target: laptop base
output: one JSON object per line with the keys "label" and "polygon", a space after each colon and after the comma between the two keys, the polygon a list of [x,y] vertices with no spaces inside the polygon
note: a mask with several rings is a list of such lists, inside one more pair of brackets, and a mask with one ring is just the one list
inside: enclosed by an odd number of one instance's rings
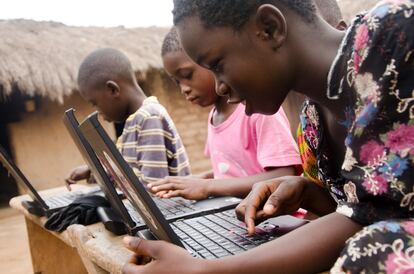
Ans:
{"label": "laptop base", "polygon": [[101,222],[103,223],[105,228],[109,231],[118,236],[126,234],[133,236],[136,236],[139,230],[142,229],[142,226],[136,226],[131,228],[125,224],[123,220],[120,216],[114,209],[105,207],[98,207],[97,209],[97,213]]}
{"label": "laptop base", "polygon": [[97,214],[100,220],[104,225],[105,229],[109,231],[116,235],[122,235],[127,233],[127,228],[122,219],[112,208],[104,207],[98,207],[97,210]]}
{"label": "laptop base", "polygon": [[42,207],[37,204],[36,202],[26,200],[21,202],[22,206],[31,214],[41,217],[45,216],[46,215],[45,212]]}

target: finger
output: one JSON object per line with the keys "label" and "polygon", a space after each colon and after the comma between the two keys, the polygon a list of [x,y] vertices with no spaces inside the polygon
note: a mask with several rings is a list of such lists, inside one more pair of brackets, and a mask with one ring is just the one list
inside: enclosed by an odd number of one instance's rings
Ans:
{"label": "finger", "polygon": [[70,178],[66,178],[65,181],[67,184],[76,184],[76,181]]}
{"label": "finger", "polygon": [[122,273],[125,274],[138,274],[143,273],[144,266],[139,266],[135,264],[131,263],[127,263],[123,266],[122,271]]}
{"label": "finger", "polygon": [[137,265],[144,265],[150,263],[152,260],[152,258],[147,256],[140,256],[134,255],[136,256],[133,256],[129,262],[130,263]]}
{"label": "finger", "polygon": [[243,200],[236,208],[235,210],[236,212],[236,216],[240,221],[244,221],[244,220],[246,205]]}
{"label": "finger", "polygon": [[174,191],[170,191],[163,195],[163,198],[170,198],[182,196],[182,194],[183,194],[181,190],[176,190]]}
{"label": "finger", "polygon": [[71,185],[68,181],[64,181],[67,183],[65,184],[68,191],[72,191]]}
{"label": "finger", "polygon": [[166,184],[150,187],[151,191],[156,193],[161,191],[165,191],[174,190],[174,185],[176,184],[170,183],[166,183]]}
{"label": "finger", "polygon": [[152,187],[152,190],[156,192],[163,191],[180,190],[185,188],[186,187],[180,184],[174,183],[169,183],[160,186],[154,187]]}
{"label": "finger", "polygon": [[162,249],[162,242],[160,241],[152,241],[141,239],[137,237],[126,236],[123,240],[123,245],[124,243],[125,247],[134,252],[136,255],[141,256],[147,256],[155,259],[157,258],[159,253]]}
{"label": "finger", "polygon": [[257,211],[262,208],[261,207],[265,201],[266,199],[270,194],[266,185],[260,185],[253,188],[253,189],[246,200],[245,215],[245,223],[246,223],[249,234],[254,234],[255,230],[255,224],[257,216]]}
{"label": "finger", "polygon": [[155,186],[163,185],[170,182],[169,179],[162,179],[160,180],[159,180],[155,182],[150,183],[147,185],[150,189],[151,188]]}
{"label": "finger", "polygon": [[244,221],[247,227],[248,233],[251,234],[249,235],[254,234],[255,230],[256,214],[257,208],[255,205],[251,204],[250,204],[246,206],[245,216],[244,217]]}
{"label": "finger", "polygon": [[273,216],[281,214],[283,214],[283,204],[284,204],[289,201],[288,200],[292,198],[292,194],[291,191],[282,184],[277,188],[275,192],[272,193],[266,202],[263,208],[263,211],[266,216]]}
{"label": "finger", "polygon": [[167,195],[168,191],[161,191],[154,194],[157,195],[155,196],[162,198],[166,193]]}

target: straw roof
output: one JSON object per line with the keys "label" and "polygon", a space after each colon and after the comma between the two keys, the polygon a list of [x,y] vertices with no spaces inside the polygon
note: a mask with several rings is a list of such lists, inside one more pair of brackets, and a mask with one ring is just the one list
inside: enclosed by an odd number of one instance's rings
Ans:
{"label": "straw roof", "polygon": [[158,69],[162,66],[160,51],[162,40],[168,29],[155,27],[127,29],[123,27],[109,28],[87,27],[71,27],[60,23],[50,22],[38,22],[30,20],[0,20],[0,80],[0,97],[9,95],[12,91],[14,86],[24,94],[46,96],[53,100],[63,102],[64,97],[70,95],[76,88],[76,77],[78,68],[81,62],[86,55],[97,48],[108,47],[116,48],[124,52],[131,60],[134,70],[140,73],[152,68]]}
{"label": "straw roof", "polygon": [[375,6],[379,1],[380,0],[363,0],[365,1],[357,0],[338,0],[339,5],[342,11],[344,18],[346,22],[350,22],[357,14],[365,10],[369,10]]}

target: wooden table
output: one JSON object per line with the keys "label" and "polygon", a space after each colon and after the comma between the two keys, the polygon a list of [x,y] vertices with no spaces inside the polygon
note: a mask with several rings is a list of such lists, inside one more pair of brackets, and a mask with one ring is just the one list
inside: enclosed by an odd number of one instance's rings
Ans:
{"label": "wooden table", "polygon": [[[10,202],[10,206],[24,214],[33,266],[34,273],[51,274],[59,273],[62,274],[79,274],[88,273],[92,274],[115,273],[121,273],[122,267],[131,257],[133,254],[122,246],[122,236],[116,236],[105,230],[104,226],[100,223],[88,226],[78,225],[69,226],[67,230],[61,233],[53,232],[45,229],[43,226],[46,221],[46,217],[38,217],[29,213],[20,203],[24,200],[31,200],[27,194],[13,198]],[[46,197],[67,191],[65,187],[60,187],[39,192],[42,197]],[[73,190],[79,190],[87,186],[76,185]]]}

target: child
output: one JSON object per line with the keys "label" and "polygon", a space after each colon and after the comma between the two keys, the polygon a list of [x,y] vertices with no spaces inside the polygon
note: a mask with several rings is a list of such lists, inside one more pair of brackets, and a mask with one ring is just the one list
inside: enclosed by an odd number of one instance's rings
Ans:
{"label": "child", "polygon": [[218,91],[234,102],[246,102],[246,113],[275,113],[288,92],[293,89],[308,96],[317,106],[306,110],[306,141],[316,155],[318,172],[326,188],[322,188],[302,177],[290,176],[258,184],[237,210],[244,218],[251,234],[254,230],[254,220],[259,217],[266,217],[290,212],[300,207],[326,215],[300,228],[259,247],[238,255],[216,260],[195,260],[183,250],[169,244],[127,237],[124,243],[138,255],[153,258],[152,262],[144,266],[129,264],[125,266],[124,273],[251,273],[314,273],[323,271],[333,266],[332,273],[413,273],[412,243],[414,239],[413,189],[414,119],[413,111],[414,67],[414,0],[380,1],[373,10],[356,18],[345,34],[329,26],[317,13],[312,0],[271,0],[265,1],[207,0],[175,0],[174,18],[183,47],[191,59],[213,71],[218,81]]}
{"label": "child", "polygon": [[163,42],[162,53],[164,67],[168,74],[179,86],[187,100],[202,107],[209,107],[214,105],[210,113],[208,123],[208,134],[206,148],[206,154],[210,157],[213,169],[213,174],[209,174],[211,179],[188,177],[170,177],[152,184],[152,191],[157,192],[157,196],[166,197],[181,196],[188,199],[205,199],[211,196],[233,196],[246,197],[255,182],[261,181],[286,175],[295,175],[295,167],[301,164],[297,146],[290,132],[289,123],[282,109],[272,116],[267,116],[259,114],[250,117],[245,115],[245,107],[241,104],[227,104],[227,98],[218,96],[215,91],[215,82],[214,77],[209,71],[190,60],[182,50],[176,30],[173,28],[167,35]]}
{"label": "child", "polygon": [[[142,183],[147,184],[168,176],[185,176],[190,174],[190,167],[187,155],[179,135],[173,122],[166,110],[155,97],[147,97],[139,86],[130,62],[124,54],[117,50],[109,48],[95,50],[85,58],[80,67],[78,75],[78,82],[79,90],[83,98],[95,106],[104,119],[111,122],[117,122],[126,121],[122,135],[118,139],[117,146],[122,154]],[[73,171],[67,180],[69,184],[74,183],[78,180],[89,178],[90,172],[87,167],[81,167]]]}

